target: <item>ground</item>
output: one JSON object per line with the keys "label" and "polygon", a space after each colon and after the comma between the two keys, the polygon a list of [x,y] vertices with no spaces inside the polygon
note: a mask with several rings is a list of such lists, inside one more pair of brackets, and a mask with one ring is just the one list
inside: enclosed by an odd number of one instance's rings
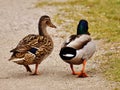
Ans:
{"label": "ground", "polygon": [[[53,19],[55,13],[57,12],[55,8],[46,7],[40,8],[35,8],[34,6],[36,2],[37,4],[37,0],[28,0],[30,1],[22,0],[0,0],[0,40],[1,38],[0,45],[0,53],[1,57],[0,64],[0,89],[3,90],[34,90],[32,89],[39,90],[82,90],[112,90],[116,87],[115,86],[112,82],[108,81],[102,76],[101,72],[95,70],[98,68],[97,62],[94,61],[94,57],[92,58],[88,61],[86,70],[89,76],[90,77],[84,78],[77,78],[77,76],[71,75],[71,72],[68,64],[62,61],[59,56],[59,51],[64,38],[62,38],[70,34],[66,32],[65,33],[63,29],[62,31],[58,25],[56,29],[47,28],[49,33],[53,39],[54,43],[54,49],[52,53],[47,59],[43,61],[39,67],[39,73],[41,73],[37,76],[30,76],[26,71],[24,67],[8,61],[9,58],[11,54],[10,55],[9,51],[14,48],[17,44],[25,35],[34,33],[37,34],[38,32],[38,21],[40,17],[40,16],[45,15],[45,14],[50,16],[52,20],[52,17]],[[81,65],[75,67],[77,71],[81,69]],[[31,67],[33,71],[34,69],[34,65],[32,65]]]}

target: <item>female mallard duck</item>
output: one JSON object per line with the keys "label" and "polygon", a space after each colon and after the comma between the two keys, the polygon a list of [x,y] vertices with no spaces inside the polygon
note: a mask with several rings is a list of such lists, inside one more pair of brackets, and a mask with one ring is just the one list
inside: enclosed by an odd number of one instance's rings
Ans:
{"label": "female mallard duck", "polygon": [[[78,77],[85,77],[89,76],[85,73],[85,68],[86,62],[94,53],[96,50],[95,45],[90,36],[90,33],[88,31],[88,22],[85,20],[80,20],[80,21],[77,28],[77,34],[75,35],[71,35],[64,43],[61,49],[60,54],[59,54],[62,59],[66,62],[69,63],[72,71],[73,76],[74,75],[78,75]],[[75,72],[73,68],[73,64],[77,65],[82,64],[83,64],[83,68],[82,68],[81,72]]]}
{"label": "female mallard duck", "polygon": [[11,52],[13,53],[10,59],[8,60],[19,59],[21,60],[13,61],[16,63],[20,65],[21,65],[25,66],[26,70],[30,72],[31,72],[31,70],[29,66],[27,66],[33,64],[37,65],[35,67],[35,73],[34,71],[33,75],[37,75],[38,74],[37,70],[38,72],[38,65],[52,52],[53,48],[53,42],[51,38],[47,32],[46,29],[47,26],[54,28],[56,28],[56,26],[52,24],[52,23],[49,16],[45,15],[41,17],[38,24],[39,34],[40,35],[30,34],[22,39],[19,43],[16,48],[10,51]]}

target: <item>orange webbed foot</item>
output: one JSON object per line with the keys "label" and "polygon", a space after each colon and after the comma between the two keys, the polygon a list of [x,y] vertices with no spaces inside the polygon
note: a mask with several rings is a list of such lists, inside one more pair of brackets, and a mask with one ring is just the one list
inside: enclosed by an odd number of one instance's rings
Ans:
{"label": "orange webbed foot", "polygon": [[80,78],[84,78],[89,76],[85,73],[85,72],[81,72],[78,76]]}
{"label": "orange webbed foot", "polygon": [[37,73],[33,73],[29,75],[35,76],[40,74]]}
{"label": "orange webbed foot", "polygon": [[72,75],[78,75],[82,72],[72,72]]}

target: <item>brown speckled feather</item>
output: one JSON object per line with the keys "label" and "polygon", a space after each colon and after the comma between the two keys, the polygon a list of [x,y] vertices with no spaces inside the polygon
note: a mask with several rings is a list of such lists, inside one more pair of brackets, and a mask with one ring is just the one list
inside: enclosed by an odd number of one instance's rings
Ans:
{"label": "brown speckled feather", "polygon": [[[28,64],[40,63],[40,62],[50,54],[53,48],[53,44],[52,39],[48,36],[43,36],[31,34],[27,36],[21,40],[15,49],[14,49],[10,51],[14,53],[13,54],[12,57],[17,58],[25,58],[24,61],[26,62],[21,61],[23,62],[19,61],[16,61],[16,63],[23,64],[23,63]],[[32,49],[32,48],[36,48],[37,49],[35,53],[33,54],[28,51]],[[29,63],[26,63],[27,62]]]}
{"label": "brown speckled feather", "polygon": [[[43,36],[36,35],[32,34],[29,34],[29,35],[22,39],[19,43],[15,49],[11,50],[11,52],[16,52],[14,51],[21,52],[25,52],[33,47],[37,47],[40,46],[40,42],[44,41],[42,40],[43,38]],[[39,44],[39,45],[38,46],[38,44]]]}

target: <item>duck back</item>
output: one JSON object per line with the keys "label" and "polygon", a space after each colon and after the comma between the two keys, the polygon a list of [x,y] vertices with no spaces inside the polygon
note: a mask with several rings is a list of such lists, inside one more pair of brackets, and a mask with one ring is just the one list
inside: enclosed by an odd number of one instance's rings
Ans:
{"label": "duck back", "polygon": [[88,35],[86,34],[82,34],[84,35],[77,35],[75,39],[72,40],[72,35],[70,38],[71,42],[67,45],[67,47],[71,47],[75,49],[80,49],[84,47],[85,44],[86,46],[87,42],[91,41],[91,37]]}

